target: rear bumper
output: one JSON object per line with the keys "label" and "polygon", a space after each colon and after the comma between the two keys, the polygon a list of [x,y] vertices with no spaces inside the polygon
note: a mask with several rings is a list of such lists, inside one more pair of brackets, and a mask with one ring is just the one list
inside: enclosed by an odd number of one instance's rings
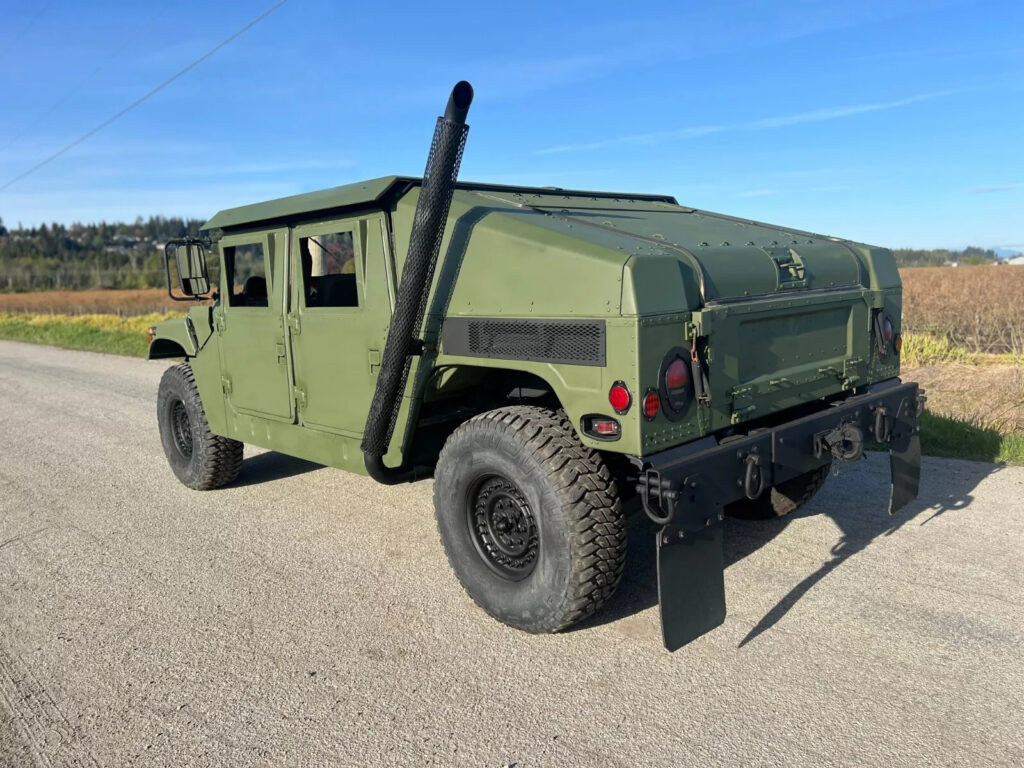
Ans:
{"label": "rear bumper", "polygon": [[667,522],[675,517],[675,509],[680,503],[680,493],[686,479],[694,475],[702,476],[706,494],[710,493],[719,506],[744,498],[754,488],[746,487],[748,476],[766,489],[831,462],[835,458],[822,439],[827,433],[843,425],[855,425],[866,440],[888,444],[903,431],[916,432],[920,405],[918,385],[893,379],[870,387],[864,392],[833,403],[819,412],[738,438],[721,442],[711,437],[637,460],[642,465],[638,486],[645,510],[656,522]]}
{"label": "rear bumper", "polygon": [[917,496],[920,462],[918,421],[924,398],[916,383],[905,383],[893,378],[828,405],[815,413],[741,436],[722,440],[709,438],[634,461],[641,470],[637,488],[648,516],[662,527],[657,536],[659,590],[664,638],[668,648],[675,649],[723,622],[725,614],[722,544],[723,506],[745,497],[755,498],[777,484],[837,460],[853,460],[861,456],[865,442],[877,442],[890,446],[892,481],[889,512],[893,513]]}

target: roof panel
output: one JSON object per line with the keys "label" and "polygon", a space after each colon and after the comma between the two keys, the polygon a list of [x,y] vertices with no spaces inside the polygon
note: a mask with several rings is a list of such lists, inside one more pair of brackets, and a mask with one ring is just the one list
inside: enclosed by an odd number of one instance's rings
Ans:
{"label": "roof panel", "polygon": [[[387,176],[361,182],[228,209],[219,212],[204,225],[203,229],[228,229],[250,225],[285,221],[299,216],[371,205],[380,201],[401,185],[422,183],[421,177]],[[623,199],[675,203],[675,199],[669,196],[569,190],[553,187],[529,187],[459,182],[456,188],[483,192],[508,193],[524,195],[543,195],[547,201],[553,194],[564,198],[583,197],[591,199]]]}

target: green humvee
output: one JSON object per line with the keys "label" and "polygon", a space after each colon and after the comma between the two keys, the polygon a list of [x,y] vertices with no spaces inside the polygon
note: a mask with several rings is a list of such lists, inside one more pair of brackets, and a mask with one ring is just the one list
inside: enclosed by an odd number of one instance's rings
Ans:
{"label": "green humvee", "polygon": [[[901,282],[890,250],[688,208],[670,197],[456,182],[472,88],[457,84],[437,126],[424,178],[388,177],[223,211],[208,222],[201,238],[167,244],[168,281],[174,264],[181,299],[212,299],[152,329],[149,357],[184,360],[166,371],[159,388],[158,417],[164,450],[177,477],[192,489],[212,489],[236,479],[246,442],[395,484],[433,475],[436,519],[450,563],[469,594],[489,615],[528,632],[556,632],[594,613],[612,594],[622,574],[626,543],[623,502],[633,497],[655,523],[664,644],[673,650],[724,620],[722,523],[725,513],[754,518],[785,514],[807,501],[821,487],[833,462],[857,460],[868,442],[888,445],[892,467],[891,512],[916,497],[920,467],[918,417],[924,400],[916,385],[899,380]],[[206,255],[216,256],[217,279],[209,278]]]}

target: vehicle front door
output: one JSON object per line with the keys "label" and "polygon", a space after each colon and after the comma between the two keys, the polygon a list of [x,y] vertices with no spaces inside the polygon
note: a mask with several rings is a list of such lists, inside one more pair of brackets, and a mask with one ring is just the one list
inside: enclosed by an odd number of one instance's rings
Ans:
{"label": "vehicle front door", "polygon": [[384,216],[380,212],[361,217],[328,221],[294,228],[292,240],[293,301],[290,322],[299,421],[306,426],[356,439],[362,435],[379,365],[391,309],[390,272]]}
{"label": "vehicle front door", "polygon": [[294,411],[284,333],[287,257],[287,229],[223,237],[218,244],[222,255],[221,300],[215,312],[215,326],[219,335],[223,372],[223,386],[229,403],[237,412],[284,421],[294,421]]}

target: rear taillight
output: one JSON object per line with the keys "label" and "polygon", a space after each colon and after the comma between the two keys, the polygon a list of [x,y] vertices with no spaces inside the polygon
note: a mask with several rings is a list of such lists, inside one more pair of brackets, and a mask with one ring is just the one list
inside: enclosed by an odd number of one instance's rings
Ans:
{"label": "rear taillight", "polygon": [[693,398],[693,385],[691,375],[691,369],[687,350],[677,348],[670,351],[662,363],[660,386],[661,405],[664,413],[669,419],[674,421],[680,419],[688,408]]}
{"label": "rear taillight", "polygon": [[[880,310],[875,316],[875,324],[876,346],[880,356],[887,356],[894,341],[895,332],[893,323],[890,317]],[[900,352],[896,350],[897,355]]]}
{"label": "rear taillight", "polygon": [[618,440],[621,436],[621,427],[618,421],[610,417],[601,415],[585,415],[581,421],[582,433],[598,441],[611,441]]}
{"label": "rear taillight", "polygon": [[610,404],[617,414],[624,414],[629,410],[632,400],[631,395],[625,383],[621,381],[616,381],[609,391],[608,399]]}
{"label": "rear taillight", "polygon": [[645,417],[649,420],[654,419],[658,414],[660,407],[660,398],[658,393],[653,390],[648,390],[645,394],[642,403],[643,410]]}
{"label": "rear taillight", "polygon": [[666,386],[670,391],[674,389],[681,389],[689,385],[690,377],[688,367],[684,361],[677,357],[671,362],[666,371],[665,376],[665,382]]}

